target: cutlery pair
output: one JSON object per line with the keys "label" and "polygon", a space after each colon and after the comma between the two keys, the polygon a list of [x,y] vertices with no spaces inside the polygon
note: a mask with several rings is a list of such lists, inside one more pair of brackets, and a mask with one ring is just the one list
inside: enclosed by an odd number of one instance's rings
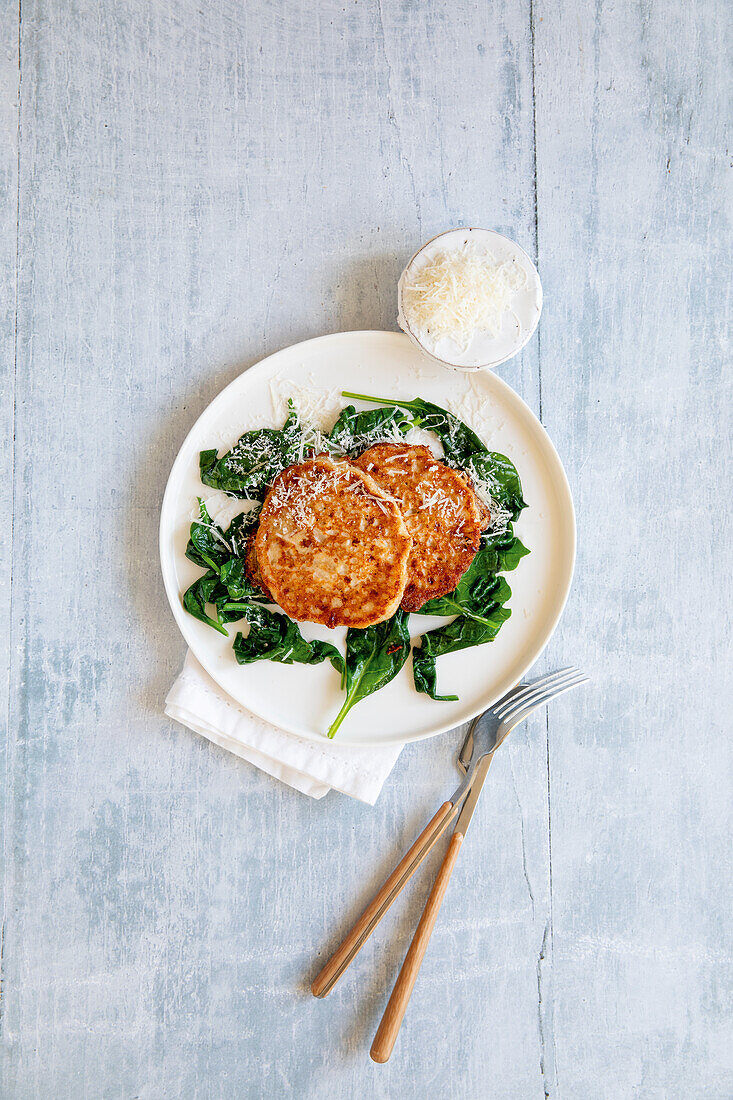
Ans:
{"label": "cutlery pair", "polygon": [[349,965],[417,868],[455,819],[455,826],[446,852],[371,1047],[370,1056],[376,1062],[385,1063],[390,1057],[461,846],[495,753],[514,727],[530,715],[534,710],[560,695],[588,681],[588,677],[571,667],[545,676],[529,684],[521,683],[490,708],[473,720],[457,758],[457,765],[465,777],[453,795],[443,804],[360,916],[351,930],[312,982],[311,991],[317,998],[326,996]]}

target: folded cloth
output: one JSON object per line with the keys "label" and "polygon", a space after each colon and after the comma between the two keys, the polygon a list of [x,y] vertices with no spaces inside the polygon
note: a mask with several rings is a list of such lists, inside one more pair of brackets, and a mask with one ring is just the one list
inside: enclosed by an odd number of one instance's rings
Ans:
{"label": "folded cloth", "polygon": [[189,651],[186,657],[183,668],[166,698],[165,714],[283,782],[311,797],[321,798],[332,788],[373,805],[402,748],[401,744],[378,747],[349,746],[324,739],[322,743],[308,740],[271,725],[247,711],[222,690]]}

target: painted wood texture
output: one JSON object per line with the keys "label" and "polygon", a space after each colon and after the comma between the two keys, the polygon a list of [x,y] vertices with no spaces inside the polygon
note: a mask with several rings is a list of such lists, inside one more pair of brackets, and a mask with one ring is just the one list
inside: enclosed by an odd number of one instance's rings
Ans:
{"label": "painted wood texture", "polygon": [[[508,3],[373,0],[192,3],[24,0],[3,6],[0,67],[3,422],[13,443],[3,453],[3,692],[9,689],[3,763],[2,1095],[17,1098],[423,1097],[722,1100],[733,1095],[730,1007],[730,522],[730,373],[725,364],[729,241],[725,212],[726,6],[720,2]],[[335,795],[311,803],[161,717],[162,701],[185,653],[164,599],[155,550],[158,509],[171,462],[191,423],[222,386],[265,354],[299,339],[338,329],[395,327],[395,281],[407,256],[428,236],[462,222],[504,230],[537,257],[546,295],[539,336],[501,373],[541,415],[567,466],[578,510],[579,562],[570,604],[539,669],[578,662],[595,680],[516,731],[498,758],[459,859],[392,1059],[383,1067],[369,1062],[369,1046],[430,885],[420,873],[328,999],[314,1001],[307,986],[374,890],[453,786],[456,733],[406,748],[375,809]]]}

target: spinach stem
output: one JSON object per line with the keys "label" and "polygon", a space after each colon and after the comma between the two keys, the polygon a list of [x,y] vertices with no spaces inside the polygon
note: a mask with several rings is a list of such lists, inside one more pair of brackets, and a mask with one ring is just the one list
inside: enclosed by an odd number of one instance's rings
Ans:
{"label": "spinach stem", "polygon": [[[355,697],[358,693],[360,685],[366,670],[371,662],[371,658],[365,662],[365,663],[358,675],[352,683],[342,706],[334,721],[330,727],[327,733],[328,738],[332,739],[335,735],[347,714],[356,701]],[[344,672],[342,676],[342,684],[346,678],[346,657],[344,663]]]}
{"label": "spinach stem", "polygon": [[353,698],[355,693],[353,689],[348,693],[344,702],[334,721],[327,731],[327,737],[332,740],[344,719],[351,708]]}
{"label": "spinach stem", "polygon": [[[453,606],[450,613],[460,617],[461,616],[483,624],[490,624],[486,616],[479,615],[473,612],[468,608],[452,600],[446,599],[446,602]],[[492,607],[500,605],[492,605]]]}
{"label": "spinach stem", "polygon": [[415,403],[414,401],[405,401],[388,398],[377,397],[345,391],[342,391],[342,396],[349,398],[387,405],[407,408],[411,408]]}

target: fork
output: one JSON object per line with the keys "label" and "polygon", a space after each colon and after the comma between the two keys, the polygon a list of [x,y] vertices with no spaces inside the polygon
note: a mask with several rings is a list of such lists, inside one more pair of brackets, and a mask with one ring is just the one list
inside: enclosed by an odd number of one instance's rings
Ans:
{"label": "fork", "polygon": [[[588,680],[576,669],[571,667],[545,676],[530,684],[520,683],[495,704],[473,720],[457,758],[457,765],[465,777],[453,795],[443,803],[434,816],[364,910],[352,928],[324,965],[312,982],[311,989],[314,996],[323,997],[327,995],[350,964],[411,877],[460,811],[477,777],[481,756],[472,766],[477,730],[484,719],[492,719],[496,722],[512,721],[499,737],[502,725],[496,730],[494,743],[488,752],[489,759],[479,785],[483,784],[493,754],[514,726],[538,706]],[[417,974],[416,970],[402,1013],[406,1005]],[[427,946],[428,932],[420,960]],[[449,869],[445,881],[446,888],[450,873]]]}
{"label": "fork", "polygon": [[[384,1064],[390,1057],[459,852],[495,753],[511,731],[537,708],[589,679],[575,668],[564,670],[533,684],[521,685],[492,708],[473,721],[458,757],[459,767],[466,770],[468,786],[448,848],[441,865],[371,1047],[370,1056],[376,1062]],[[500,722],[494,731],[493,740],[471,767],[470,762],[474,753],[476,729],[482,718],[489,715]]]}

